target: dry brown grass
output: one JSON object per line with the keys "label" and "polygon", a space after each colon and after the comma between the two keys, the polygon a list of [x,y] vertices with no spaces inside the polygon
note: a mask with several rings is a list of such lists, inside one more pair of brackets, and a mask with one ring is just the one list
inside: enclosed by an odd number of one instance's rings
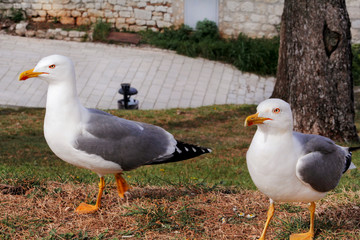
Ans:
{"label": "dry brown grass", "polygon": [[[49,182],[45,185],[28,189],[25,193],[4,191],[0,195],[0,205],[3,218],[0,223],[1,232],[7,232],[8,239],[97,239],[129,238],[154,239],[256,239],[260,234],[265,221],[268,204],[267,198],[257,191],[220,189],[208,191],[203,189],[195,188],[147,187],[143,188],[135,187],[131,190],[126,200],[120,200],[116,193],[115,184],[109,184],[103,197],[101,210],[95,213],[87,215],[79,215],[74,212],[75,207],[85,199],[94,200],[97,192],[96,185],[92,186],[83,184]],[[359,239],[355,237],[360,235],[360,211],[359,206],[360,192],[349,192],[345,191],[341,193],[330,195],[320,202],[316,211],[316,217],[317,239]],[[276,206],[276,216],[273,220],[269,232],[270,239],[281,239],[281,233],[289,230],[283,221],[291,223],[292,220],[303,223],[306,227],[300,231],[306,231],[308,226],[308,214],[305,204]],[[254,218],[239,217],[237,214],[242,212],[248,214],[255,214]],[[351,194],[350,199],[358,199],[351,203],[347,194]],[[82,237],[86,233],[88,238]]]}

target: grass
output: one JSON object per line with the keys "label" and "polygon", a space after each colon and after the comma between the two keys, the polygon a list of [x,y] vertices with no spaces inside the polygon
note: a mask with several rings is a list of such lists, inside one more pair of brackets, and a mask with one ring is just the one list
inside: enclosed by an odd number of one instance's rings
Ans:
{"label": "grass", "polygon": [[[74,214],[74,209],[83,200],[93,204],[97,193],[98,176],[90,171],[74,167],[58,159],[51,151],[44,140],[42,127],[43,123],[44,109],[0,109],[0,239],[118,239],[124,236],[136,239],[253,239],[259,236],[265,221],[268,204],[267,198],[256,190],[248,174],[245,161],[245,154],[256,128],[244,128],[243,123],[246,116],[255,112],[255,106],[220,105],[189,109],[122,111],[112,110],[108,112],[124,118],[155,124],[163,127],[175,135],[177,139],[212,148],[214,153],[178,163],[142,167],[123,175],[133,188],[125,201],[119,200],[113,176],[107,176],[102,208],[99,212],[86,216]],[[355,169],[345,175],[337,188],[318,204],[316,220],[317,239],[356,239],[360,231],[360,171]],[[303,232],[307,230],[309,216],[305,205],[292,204],[276,205],[276,216],[271,224],[269,236],[274,239],[285,239],[292,232]],[[356,165],[360,166],[360,153],[354,153],[353,158]],[[246,218],[246,214],[254,214],[255,218]],[[357,128],[359,128],[360,119],[357,115]]]}
{"label": "grass", "polygon": [[111,28],[111,24],[104,21],[100,19],[95,23],[93,33],[93,40],[96,41],[103,41],[105,42],[110,32]]}

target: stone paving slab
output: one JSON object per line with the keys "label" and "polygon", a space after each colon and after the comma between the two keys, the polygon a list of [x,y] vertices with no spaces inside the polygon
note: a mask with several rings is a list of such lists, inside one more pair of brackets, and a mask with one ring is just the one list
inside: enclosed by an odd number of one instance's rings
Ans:
{"label": "stone paving slab", "polygon": [[46,99],[47,84],[37,79],[31,79],[21,82],[17,80],[19,74],[23,71],[33,68],[42,57],[54,54],[66,55],[72,59],[75,65],[77,81],[77,89],[82,103],[87,107],[105,109],[117,109],[117,101],[123,97],[118,93],[121,83],[127,82],[137,89],[138,93],[135,97],[140,103],[140,109],[159,109],[196,107],[215,104],[256,104],[270,97],[275,81],[274,77],[264,78],[253,74],[243,73],[230,65],[199,58],[191,58],[179,55],[171,51],[152,48],[132,47],[86,42],[72,42],[44,39],[29,38],[0,34],[0,106],[45,107]]}

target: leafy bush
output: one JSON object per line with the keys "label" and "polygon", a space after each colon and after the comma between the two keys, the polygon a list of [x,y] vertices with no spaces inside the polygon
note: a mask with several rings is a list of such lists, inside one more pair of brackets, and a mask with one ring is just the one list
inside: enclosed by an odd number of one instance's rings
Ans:
{"label": "leafy bush", "polygon": [[11,8],[11,13],[9,17],[8,18],[16,23],[18,23],[23,20],[25,20],[24,14],[22,10],[21,9],[17,9]]}
{"label": "leafy bush", "polygon": [[93,36],[93,40],[96,41],[106,41],[111,29],[111,27],[110,23],[103,22],[102,20],[98,20],[95,25],[94,27]]}
{"label": "leafy bush", "polygon": [[205,19],[205,20],[197,22],[196,26],[196,30],[192,36],[195,41],[201,41],[204,39],[209,38],[215,40],[219,39],[220,37],[219,31],[217,26],[215,22]]}
{"label": "leafy bush", "polygon": [[354,85],[359,86],[360,86],[360,44],[355,44],[353,45],[352,46],[353,60],[352,71],[353,75]]}
{"label": "leafy bush", "polygon": [[221,39],[218,28],[214,22],[207,20],[197,22],[196,31],[192,30],[189,26],[183,25],[176,29],[173,27],[166,29],[161,33],[148,31],[141,34],[144,42],[162,48],[173,50],[180,54],[192,57],[200,56],[212,60],[223,61],[234,65],[240,70],[265,75],[276,75],[279,42],[279,38],[267,39],[263,38],[259,39],[252,39],[242,34],[239,35],[237,39]]}

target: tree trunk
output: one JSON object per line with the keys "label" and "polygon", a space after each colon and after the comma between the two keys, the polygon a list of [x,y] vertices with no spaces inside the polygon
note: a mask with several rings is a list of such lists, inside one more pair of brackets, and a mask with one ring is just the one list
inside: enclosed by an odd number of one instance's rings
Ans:
{"label": "tree trunk", "polygon": [[355,113],[354,108],[353,81],[351,70],[352,65],[350,20],[346,9],[345,0],[285,0],[280,36],[279,65],[278,63],[277,80],[272,97],[282,99],[290,103],[293,111],[295,130],[306,133],[319,134],[340,141],[359,141],[354,122]]}

